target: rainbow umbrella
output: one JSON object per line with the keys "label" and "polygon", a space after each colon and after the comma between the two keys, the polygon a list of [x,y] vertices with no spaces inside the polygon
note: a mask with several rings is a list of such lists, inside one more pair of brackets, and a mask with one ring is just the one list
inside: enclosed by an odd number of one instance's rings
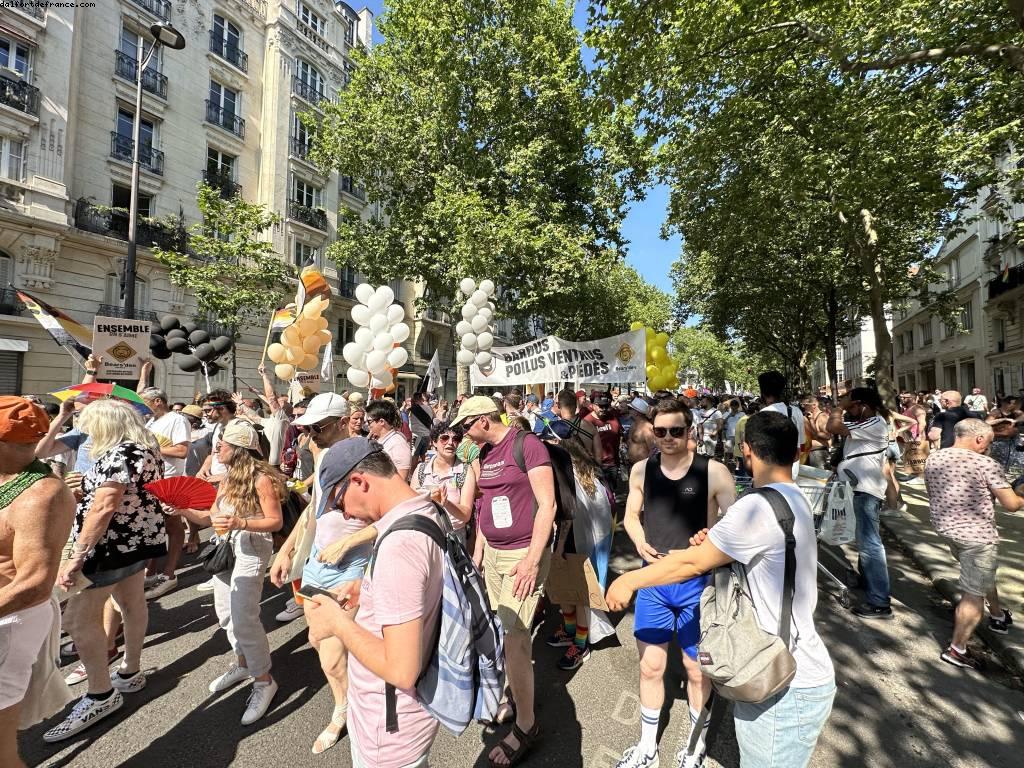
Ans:
{"label": "rainbow umbrella", "polygon": [[135,407],[142,415],[151,415],[151,410],[137,393],[125,387],[112,383],[101,383],[98,382],[74,385],[49,394],[62,401],[85,394],[100,395],[125,400]]}

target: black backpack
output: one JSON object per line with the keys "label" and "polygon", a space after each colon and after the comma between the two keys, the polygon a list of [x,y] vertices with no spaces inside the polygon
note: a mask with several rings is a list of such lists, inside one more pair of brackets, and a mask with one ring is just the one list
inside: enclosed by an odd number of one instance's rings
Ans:
{"label": "black backpack", "polygon": [[[571,456],[568,451],[560,446],[542,442],[548,452],[554,477],[556,508],[556,522],[566,522],[574,519],[576,510],[576,485]],[[520,431],[516,436],[513,448],[513,455],[517,466],[522,472],[527,473],[524,451],[524,444],[528,433]]]}

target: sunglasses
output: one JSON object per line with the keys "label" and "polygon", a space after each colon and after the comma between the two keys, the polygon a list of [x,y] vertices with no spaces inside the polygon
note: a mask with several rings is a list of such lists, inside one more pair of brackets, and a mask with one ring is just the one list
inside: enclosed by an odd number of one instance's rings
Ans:
{"label": "sunglasses", "polygon": [[450,433],[438,435],[437,442],[440,444],[445,444],[449,442],[455,441],[457,439],[455,435]]}
{"label": "sunglasses", "polygon": [[657,438],[664,438],[669,435],[673,438],[681,438],[688,434],[688,428],[679,426],[674,426],[672,427],[654,427],[653,432]]}
{"label": "sunglasses", "polygon": [[320,434],[333,426],[338,423],[339,419],[335,419],[327,423],[319,424],[313,424],[309,426],[310,430],[315,434]]}

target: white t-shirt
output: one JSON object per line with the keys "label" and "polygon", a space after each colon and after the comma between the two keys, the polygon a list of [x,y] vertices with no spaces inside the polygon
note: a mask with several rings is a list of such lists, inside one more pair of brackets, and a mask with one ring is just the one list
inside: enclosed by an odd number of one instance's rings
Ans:
{"label": "white t-shirt", "polygon": [[707,410],[702,416],[701,423],[705,440],[715,440],[721,427],[721,420],[722,416],[716,408],[712,407]]}
{"label": "white t-shirt", "polygon": [[862,421],[844,423],[851,432],[844,442],[843,453],[844,457],[855,456],[855,458],[842,460],[838,467],[838,477],[842,480],[850,480],[845,470],[850,470],[857,479],[854,490],[867,493],[873,496],[884,500],[886,495],[887,482],[883,473],[883,464],[888,443],[889,426],[882,417],[877,415]]}
{"label": "white t-shirt", "polygon": [[799,406],[779,402],[766,406],[763,410],[777,412],[786,415],[788,406],[790,419],[796,425],[798,433],[798,446],[802,446],[805,440],[804,421],[804,416]]}
{"label": "white t-shirt", "polygon": [[[170,441],[168,447],[183,444],[188,445],[191,440],[191,426],[185,417],[178,413],[169,411],[158,419],[150,418],[145,427],[155,434],[160,435]],[[163,456],[165,478],[184,475],[187,457],[175,458]]]}
{"label": "white t-shirt", "polygon": [[403,434],[394,429],[381,437],[380,443],[385,453],[389,455],[399,474],[403,479],[407,479],[412,462],[411,450],[408,442]]}
{"label": "white t-shirt", "polygon": [[[708,537],[717,548],[734,560],[746,566],[748,583],[760,626],[766,631],[778,635],[785,565],[785,538],[769,502],[758,494],[751,493],[737,500],[711,529]],[[812,515],[806,499],[796,485],[789,483],[774,483],[769,486],[780,491],[789,503],[795,518],[796,559],[795,592],[792,607],[791,649],[796,662],[796,674],[791,684],[792,688],[811,688],[834,682],[834,670],[830,656],[815,627],[813,616],[817,600],[817,543]]]}
{"label": "white t-shirt", "polygon": [[964,398],[964,404],[968,409],[987,413],[988,409],[988,402],[986,397],[982,394],[971,394]]}
{"label": "white t-shirt", "polygon": [[226,471],[226,466],[218,459],[218,450],[220,442],[224,429],[224,424],[218,423],[212,427],[213,432],[211,440],[211,463],[209,471],[210,475],[214,476],[223,475]]}
{"label": "white t-shirt", "polygon": [[734,440],[737,426],[740,419],[745,415],[743,411],[739,411],[732,413],[730,409],[724,420],[725,428],[725,437],[729,440]]}

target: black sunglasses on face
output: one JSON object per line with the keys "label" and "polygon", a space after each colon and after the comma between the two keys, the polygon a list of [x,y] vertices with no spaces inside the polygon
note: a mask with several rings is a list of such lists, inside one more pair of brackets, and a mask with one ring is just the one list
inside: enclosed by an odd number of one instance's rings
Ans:
{"label": "black sunglasses on face", "polygon": [[688,429],[686,427],[676,426],[671,427],[654,427],[653,432],[657,438],[664,438],[669,435],[674,438],[680,438],[684,436],[688,433]]}
{"label": "black sunglasses on face", "polygon": [[329,422],[321,424],[314,424],[309,427],[312,432],[316,434],[319,434],[335,425],[340,419],[335,419]]}

